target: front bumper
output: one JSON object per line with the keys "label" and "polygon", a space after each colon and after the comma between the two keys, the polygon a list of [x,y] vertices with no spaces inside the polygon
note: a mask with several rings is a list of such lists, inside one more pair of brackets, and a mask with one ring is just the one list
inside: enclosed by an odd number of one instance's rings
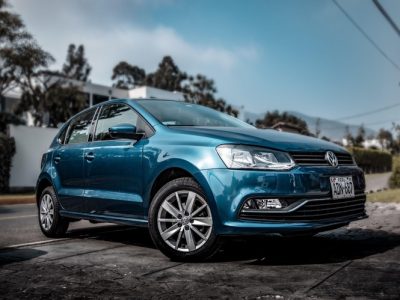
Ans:
{"label": "front bumper", "polygon": [[[214,201],[217,220],[215,228],[217,234],[224,235],[247,235],[269,233],[294,233],[299,232],[322,231],[346,225],[352,221],[361,219],[366,217],[365,210],[365,182],[362,170],[356,166],[336,167],[297,167],[289,171],[281,172],[272,171],[217,169],[203,170],[202,174],[206,180]],[[279,213],[242,211],[242,206],[247,199],[258,197],[290,198],[293,204],[289,207],[290,211],[283,211]],[[356,195],[355,199],[332,200],[329,176],[352,176]]]}

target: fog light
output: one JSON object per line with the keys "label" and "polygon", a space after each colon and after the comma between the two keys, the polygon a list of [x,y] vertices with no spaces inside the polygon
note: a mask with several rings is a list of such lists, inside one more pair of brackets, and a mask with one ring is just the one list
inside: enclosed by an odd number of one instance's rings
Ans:
{"label": "fog light", "polygon": [[258,209],[262,210],[277,209],[281,209],[286,207],[287,205],[286,201],[281,199],[275,198],[271,198],[273,199],[250,199],[246,201],[243,207],[243,209]]}
{"label": "fog light", "polygon": [[279,199],[257,199],[255,200],[258,208],[261,209],[281,209],[282,207],[282,205]]}

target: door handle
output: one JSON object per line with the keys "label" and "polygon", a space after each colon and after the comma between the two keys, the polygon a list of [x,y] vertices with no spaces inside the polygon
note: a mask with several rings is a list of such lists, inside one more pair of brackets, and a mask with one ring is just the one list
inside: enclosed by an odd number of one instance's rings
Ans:
{"label": "door handle", "polygon": [[57,155],[56,156],[55,155],[53,159],[55,163],[59,163],[61,159],[61,156]]}
{"label": "door handle", "polygon": [[95,157],[93,152],[88,152],[90,153],[86,153],[84,157],[87,161],[92,161]]}

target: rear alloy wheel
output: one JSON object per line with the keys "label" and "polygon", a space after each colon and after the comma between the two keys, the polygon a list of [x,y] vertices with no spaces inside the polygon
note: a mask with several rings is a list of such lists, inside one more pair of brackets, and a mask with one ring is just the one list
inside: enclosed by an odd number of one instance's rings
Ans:
{"label": "rear alloy wheel", "polygon": [[39,201],[38,208],[38,212],[39,224],[42,232],[48,237],[59,237],[64,236],[68,228],[69,223],[67,219],[59,215],[60,204],[56,195],[52,187],[47,187],[42,193]]}
{"label": "rear alloy wheel", "polygon": [[40,224],[44,230],[49,231],[54,220],[54,204],[52,199],[50,195],[46,194],[42,197],[40,207]]}
{"label": "rear alloy wheel", "polygon": [[174,260],[202,260],[210,257],[218,251],[220,243],[218,238],[213,234],[213,220],[211,210],[202,191],[196,182],[190,178],[179,178],[168,183],[157,193],[152,203],[150,210],[150,232],[155,243],[162,252]]}

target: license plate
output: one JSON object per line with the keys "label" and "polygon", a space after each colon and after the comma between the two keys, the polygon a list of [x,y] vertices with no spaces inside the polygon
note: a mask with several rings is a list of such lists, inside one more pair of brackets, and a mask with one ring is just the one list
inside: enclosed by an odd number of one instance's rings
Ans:
{"label": "license plate", "polygon": [[331,188],[332,190],[332,195],[333,199],[336,199],[351,198],[355,196],[354,191],[354,187],[353,183],[352,178],[351,176],[348,176],[344,177],[330,177]]}

